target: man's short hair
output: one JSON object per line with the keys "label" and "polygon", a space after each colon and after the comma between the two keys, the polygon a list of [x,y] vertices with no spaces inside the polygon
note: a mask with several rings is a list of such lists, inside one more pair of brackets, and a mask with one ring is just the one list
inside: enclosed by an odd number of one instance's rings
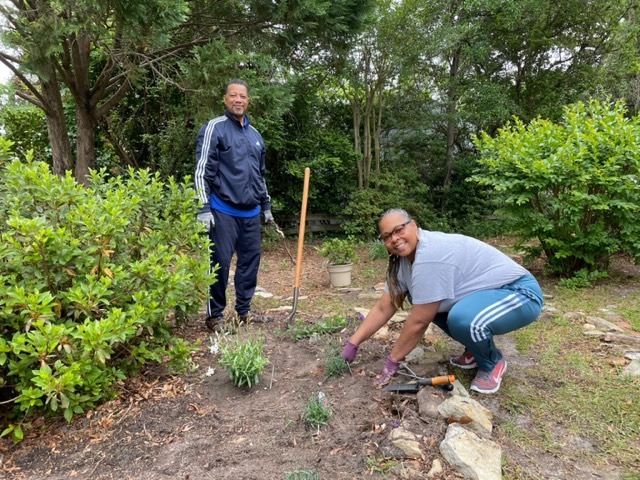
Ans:
{"label": "man's short hair", "polygon": [[224,92],[225,96],[227,92],[230,85],[240,85],[244,86],[247,90],[247,93],[249,93],[249,88],[248,84],[244,81],[240,79],[233,79],[226,83],[224,90]]}

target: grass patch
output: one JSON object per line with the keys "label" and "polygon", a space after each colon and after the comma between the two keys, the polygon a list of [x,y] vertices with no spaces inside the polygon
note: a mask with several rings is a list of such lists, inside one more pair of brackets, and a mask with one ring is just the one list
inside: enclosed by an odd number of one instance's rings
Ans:
{"label": "grass patch", "polygon": [[633,309],[628,309],[624,308],[619,311],[623,315],[634,331],[640,331],[640,312],[638,309],[640,306],[637,306]]}
{"label": "grass patch", "polygon": [[[585,439],[594,445],[594,451],[589,453],[591,461],[618,464],[631,473],[638,468],[640,428],[640,398],[637,394],[640,384],[640,379],[621,378],[618,368],[605,363],[598,354],[599,341],[583,336],[581,325],[576,325],[561,319],[551,322],[537,322],[515,333],[516,342],[525,345],[530,352],[539,352],[538,365],[529,369],[524,381],[517,385],[508,382],[502,395],[504,399],[503,405],[513,412],[524,412],[531,417],[534,425],[525,432],[533,446],[544,451],[562,453],[563,446],[571,437]],[[500,427],[505,435],[517,443],[523,442],[522,432],[513,425],[507,423]]]}
{"label": "grass patch", "polygon": [[289,329],[289,333],[292,339],[297,342],[302,339],[311,337],[314,334],[322,335],[336,333],[340,331],[349,324],[349,319],[344,315],[336,315],[330,318],[311,324],[306,324],[301,322],[297,322]]}

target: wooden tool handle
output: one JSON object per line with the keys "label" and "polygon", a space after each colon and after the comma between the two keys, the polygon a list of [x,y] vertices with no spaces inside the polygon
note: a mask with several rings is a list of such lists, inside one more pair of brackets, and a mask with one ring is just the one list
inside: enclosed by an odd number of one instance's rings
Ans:
{"label": "wooden tool handle", "polygon": [[425,379],[424,383],[423,381],[419,382],[425,385],[443,385],[450,384],[454,383],[456,379],[454,375],[449,375],[447,376],[440,376],[434,377],[427,379]]}
{"label": "wooden tool handle", "polygon": [[305,230],[308,195],[310,175],[310,168],[306,167],[304,171],[304,176],[303,191],[301,213],[298,240],[298,245],[296,263],[295,281],[294,286],[295,288],[299,288],[302,269],[302,260]]}

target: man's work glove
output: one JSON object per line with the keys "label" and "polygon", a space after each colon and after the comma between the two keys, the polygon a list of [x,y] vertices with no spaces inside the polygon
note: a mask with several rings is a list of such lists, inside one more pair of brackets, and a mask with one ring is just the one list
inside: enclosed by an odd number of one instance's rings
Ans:
{"label": "man's work glove", "polygon": [[197,221],[205,225],[208,231],[215,226],[214,218],[210,206],[205,205],[197,212]]}
{"label": "man's work glove", "polygon": [[275,224],[275,221],[272,213],[271,210],[266,210],[262,213],[264,213],[264,218],[265,224]]}
{"label": "man's work glove", "polygon": [[344,360],[348,363],[352,363],[355,359],[358,350],[358,346],[354,344],[349,341],[348,340],[343,350],[341,355]]}
{"label": "man's work glove", "polygon": [[382,387],[386,385],[390,382],[391,378],[396,372],[399,366],[399,362],[392,360],[390,356],[388,356],[385,363],[384,367],[379,377],[375,382],[375,387]]}

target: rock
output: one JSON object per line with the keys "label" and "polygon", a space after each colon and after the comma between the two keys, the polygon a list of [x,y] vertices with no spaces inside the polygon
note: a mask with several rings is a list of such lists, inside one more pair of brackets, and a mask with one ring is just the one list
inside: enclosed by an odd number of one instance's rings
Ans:
{"label": "rock", "polygon": [[355,312],[365,317],[368,315],[370,310],[368,309],[357,307],[353,309]]}
{"label": "rock", "polygon": [[[291,296],[285,299],[285,301],[289,302],[293,302],[294,298],[295,297]],[[310,298],[307,296],[300,296],[299,295],[298,300],[304,300]]]}
{"label": "rock", "polygon": [[640,360],[640,351],[625,351],[624,353],[624,357],[630,360]]}
{"label": "rock", "polygon": [[388,473],[392,474],[394,479],[411,480],[415,480],[424,478],[420,469],[414,467],[407,462],[400,462],[392,468]]}
{"label": "rock", "polygon": [[606,332],[617,332],[621,333],[625,331],[622,328],[615,324],[599,317],[590,316],[585,319],[586,323],[594,325],[598,330]]}
{"label": "rock", "polygon": [[391,318],[388,323],[398,323],[402,322],[408,317],[409,313],[405,311],[397,311]]}
{"label": "rock", "polygon": [[422,435],[415,434],[401,427],[399,427],[392,430],[388,438],[395,447],[403,451],[407,458],[420,458],[422,454],[421,449],[422,439]]}
{"label": "rock", "polygon": [[465,416],[470,417],[473,421],[465,425],[467,428],[484,437],[490,437],[492,430],[492,425],[493,413],[478,402],[470,398],[458,396],[453,396],[442,402],[438,407],[438,411],[440,415],[446,418],[453,417],[459,418]]}
{"label": "rock", "polygon": [[455,395],[463,397],[470,398],[470,394],[460,381],[456,379],[454,383],[453,384],[454,388],[450,394]]}
{"label": "rock", "polygon": [[627,376],[637,377],[640,376],[640,360],[633,360],[622,370],[622,375]]}
{"label": "rock", "polygon": [[425,352],[423,348],[419,346],[416,346],[407,356],[406,354],[405,360],[407,363],[411,363],[418,364],[424,358],[425,354]]}
{"label": "rock", "polygon": [[389,340],[390,338],[390,333],[388,327],[384,324],[377,332],[373,334],[372,338],[378,340],[385,342]]}
{"label": "rock", "polygon": [[583,334],[587,336],[602,337],[604,337],[605,333],[595,329],[595,327],[592,329],[587,329],[583,331]]}
{"label": "rock", "polygon": [[607,342],[613,342],[636,345],[640,345],[640,336],[636,336],[618,333],[612,332],[610,333],[606,333],[603,340]]}
{"label": "rock", "polygon": [[374,290],[380,292],[380,291],[384,291],[385,287],[385,283],[383,282],[377,283],[379,284],[374,285]]}
{"label": "rock", "polygon": [[441,463],[439,459],[434,459],[434,460],[430,469],[428,473],[426,474],[427,478],[432,478],[438,475],[443,472],[443,468]]}
{"label": "rock", "polygon": [[381,297],[379,293],[359,293],[358,295],[358,299],[367,300],[377,300]]}
{"label": "rock", "polygon": [[420,415],[425,418],[439,418],[440,414],[437,407],[442,403],[442,398],[433,388],[421,388],[416,395],[416,397],[418,404],[418,411]]}
{"label": "rock", "polygon": [[290,306],[281,306],[273,308],[268,309],[268,312],[290,312],[293,308],[293,307],[289,305]]}
{"label": "rock", "polygon": [[254,294],[255,296],[263,298],[271,298],[275,296],[272,293],[264,291],[258,291],[256,287],[256,290]]}
{"label": "rock", "polygon": [[586,315],[582,312],[577,312],[579,311],[575,312],[568,312],[563,315],[564,319],[570,322],[579,323],[583,323],[586,317]]}
{"label": "rock", "polygon": [[543,311],[538,318],[538,321],[551,321],[558,317],[559,316],[557,313],[548,311]]}
{"label": "rock", "polygon": [[501,480],[501,462],[502,452],[500,446],[494,442],[479,437],[459,424],[453,422],[448,428],[444,439],[440,446],[440,452],[448,463],[459,472],[463,474],[465,478],[479,480]]}

